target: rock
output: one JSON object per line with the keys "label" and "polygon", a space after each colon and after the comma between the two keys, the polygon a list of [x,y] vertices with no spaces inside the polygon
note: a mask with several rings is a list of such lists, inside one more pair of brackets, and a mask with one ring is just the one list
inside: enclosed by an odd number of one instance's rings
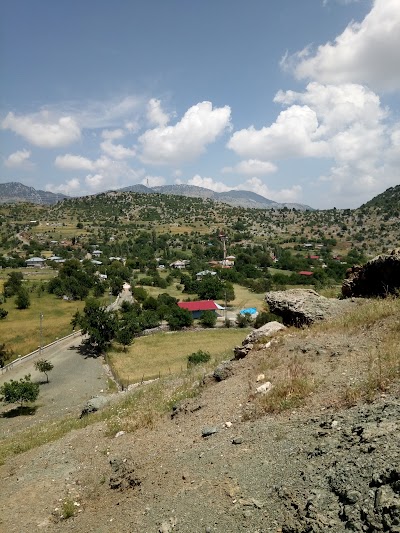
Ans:
{"label": "rock", "polygon": [[234,349],[234,359],[237,360],[244,358],[245,358],[250,351],[251,350],[250,346],[253,347],[252,343],[248,345],[244,346],[236,346]]}
{"label": "rock", "polygon": [[215,427],[206,427],[202,429],[202,437],[207,437],[212,435],[216,433],[217,432],[217,428]]}
{"label": "rock", "polygon": [[304,325],[309,325],[317,321],[331,318],[346,311],[356,304],[352,301],[338,300],[321,296],[315,291],[311,289],[292,289],[285,291],[272,291],[267,293],[265,299],[269,307],[270,311],[282,317],[284,324],[300,327]]}
{"label": "rock", "polygon": [[219,364],[217,368],[214,370],[213,377],[214,377],[216,381],[222,381],[230,377],[233,373],[233,366],[231,361],[223,361],[223,362]]}
{"label": "rock", "polygon": [[229,428],[232,426],[232,422],[228,421],[225,423],[225,425],[228,429]]}
{"label": "rock", "polygon": [[347,298],[352,297],[385,297],[390,294],[396,294],[400,286],[400,250],[394,250],[389,254],[382,254],[369,261],[363,266],[355,266],[348,270],[346,274],[347,279],[343,282],[342,289],[342,295]]}
{"label": "rock", "polygon": [[265,379],[265,375],[261,373],[261,374],[258,375],[256,379],[256,383],[257,382],[261,381]]}
{"label": "rock", "polygon": [[87,401],[81,412],[80,418],[89,414],[97,411],[103,407],[108,403],[109,403],[110,399],[104,396],[97,396]]}
{"label": "rock", "polygon": [[118,431],[115,436],[115,438],[117,438],[124,435],[125,433],[125,431]]}
{"label": "rock", "polygon": [[267,393],[268,393],[272,386],[271,382],[267,381],[267,382],[257,387],[256,392],[257,394],[261,394],[263,395]]}
{"label": "rock", "polygon": [[248,345],[249,343],[253,343],[257,342],[260,338],[272,336],[274,334],[279,331],[286,329],[284,325],[277,321],[273,321],[265,324],[259,328],[254,330],[246,337],[242,343],[242,345]]}
{"label": "rock", "polygon": [[243,443],[243,438],[241,437],[236,437],[232,440],[232,444],[237,445],[239,445]]}

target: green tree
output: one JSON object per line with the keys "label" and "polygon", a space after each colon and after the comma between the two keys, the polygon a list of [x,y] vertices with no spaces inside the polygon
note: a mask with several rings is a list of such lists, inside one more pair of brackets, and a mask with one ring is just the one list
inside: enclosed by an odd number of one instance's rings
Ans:
{"label": "green tree", "polygon": [[7,311],[1,307],[0,308],[0,320],[6,318],[7,314],[8,316],[8,311]]}
{"label": "green tree", "polygon": [[26,287],[21,286],[17,293],[15,302],[16,304],[17,309],[21,309],[20,310],[29,308],[30,304],[30,298],[29,293]]}
{"label": "green tree", "polygon": [[37,398],[39,394],[39,384],[32,382],[30,374],[22,378],[18,381],[12,380],[3,384],[0,388],[0,395],[2,396],[2,400],[6,403],[20,403],[21,408],[25,402],[34,402]]}
{"label": "green tree", "polygon": [[217,320],[217,316],[216,313],[210,310],[207,310],[202,313],[200,320],[200,323],[205,327],[209,328],[213,328],[215,325]]}
{"label": "green tree", "polygon": [[35,369],[42,373],[46,374],[47,383],[49,382],[48,373],[49,372],[54,368],[53,364],[47,360],[43,359],[40,359],[34,363]]}
{"label": "green tree", "polygon": [[129,346],[133,343],[136,333],[135,329],[131,327],[130,328],[128,324],[123,327],[119,327],[117,331],[116,332],[116,341],[124,347],[124,352],[128,351],[127,350],[127,346]]}
{"label": "green tree", "polygon": [[72,318],[71,323],[74,328],[78,326],[82,329],[82,333],[89,336],[86,343],[99,352],[106,350],[111,343],[115,335],[118,328],[117,318],[114,313],[107,311],[106,307],[101,306],[97,300],[93,299],[88,299],[82,314],[78,312]]}
{"label": "green tree", "polygon": [[16,294],[22,286],[23,275],[21,272],[17,272],[14,271],[8,274],[8,279],[4,284],[4,294],[6,297],[10,297]]}
{"label": "green tree", "polygon": [[220,279],[215,275],[205,275],[202,279],[198,284],[197,293],[200,299],[205,300],[213,300],[217,299],[224,298],[224,286]]}
{"label": "green tree", "polygon": [[171,330],[178,330],[184,327],[190,327],[193,323],[193,318],[191,313],[187,309],[183,309],[176,305],[172,307],[170,313],[166,318],[169,326]]}

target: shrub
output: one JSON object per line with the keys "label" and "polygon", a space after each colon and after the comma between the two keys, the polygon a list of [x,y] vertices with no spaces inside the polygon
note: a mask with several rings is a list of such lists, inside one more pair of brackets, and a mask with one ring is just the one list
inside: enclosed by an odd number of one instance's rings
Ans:
{"label": "shrub", "polygon": [[20,403],[21,407],[23,406],[24,402],[32,402],[36,400],[39,394],[39,384],[31,382],[31,375],[27,375],[18,381],[12,380],[3,384],[0,388],[0,395],[2,396],[5,403]]}
{"label": "shrub", "polygon": [[198,352],[193,352],[193,353],[187,356],[188,364],[188,366],[192,366],[207,362],[210,360],[211,356],[208,352],[205,352],[201,350],[196,351]]}
{"label": "shrub", "polygon": [[207,310],[202,313],[201,319],[200,317],[200,322],[204,327],[211,328],[215,326],[217,320],[217,316],[216,313],[210,310]]}
{"label": "shrub", "polygon": [[236,318],[237,327],[238,326],[239,328],[243,328],[247,327],[252,323],[252,319],[250,314],[248,313],[240,314],[239,312]]}

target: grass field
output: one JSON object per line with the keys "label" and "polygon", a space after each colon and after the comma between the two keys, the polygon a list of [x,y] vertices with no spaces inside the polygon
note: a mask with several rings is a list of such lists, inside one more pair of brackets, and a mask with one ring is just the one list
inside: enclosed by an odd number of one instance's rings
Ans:
{"label": "grass field", "polygon": [[233,347],[241,343],[245,336],[249,333],[249,329],[233,329],[218,328],[189,332],[175,332],[161,333],[136,339],[134,344],[126,352],[120,351],[113,351],[109,353],[107,358],[109,363],[120,382],[126,386],[128,384],[181,372],[187,368],[187,356],[196,351],[202,350],[210,353],[215,362],[231,358]]}
{"label": "grass field", "polygon": [[77,310],[82,310],[84,306],[84,302],[78,301],[70,302],[59,299],[52,295],[45,293],[39,298],[36,294],[30,294],[31,304],[29,308],[24,310],[16,310],[14,297],[7,299],[6,303],[1,306],[8,311],[7,317],[0,321],[0,343],[5,343],[7,349],[13,353],[13,359],[20,355],[25,355],[38,348],[40,344],[40,314],[43,313],[42,326],[42,344],[43,346],[51,342],[72,332],[70,322],[73,315]]}

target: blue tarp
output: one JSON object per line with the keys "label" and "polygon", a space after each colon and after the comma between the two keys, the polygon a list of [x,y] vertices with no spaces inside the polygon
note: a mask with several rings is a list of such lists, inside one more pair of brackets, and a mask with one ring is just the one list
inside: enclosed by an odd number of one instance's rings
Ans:
{"label": "blue tarp", "polygon": [[240,310],[240,312],[238,312],[242,315],[247,314],[253,315],[257,313],[257,309],[255,308],[247,308]]}

